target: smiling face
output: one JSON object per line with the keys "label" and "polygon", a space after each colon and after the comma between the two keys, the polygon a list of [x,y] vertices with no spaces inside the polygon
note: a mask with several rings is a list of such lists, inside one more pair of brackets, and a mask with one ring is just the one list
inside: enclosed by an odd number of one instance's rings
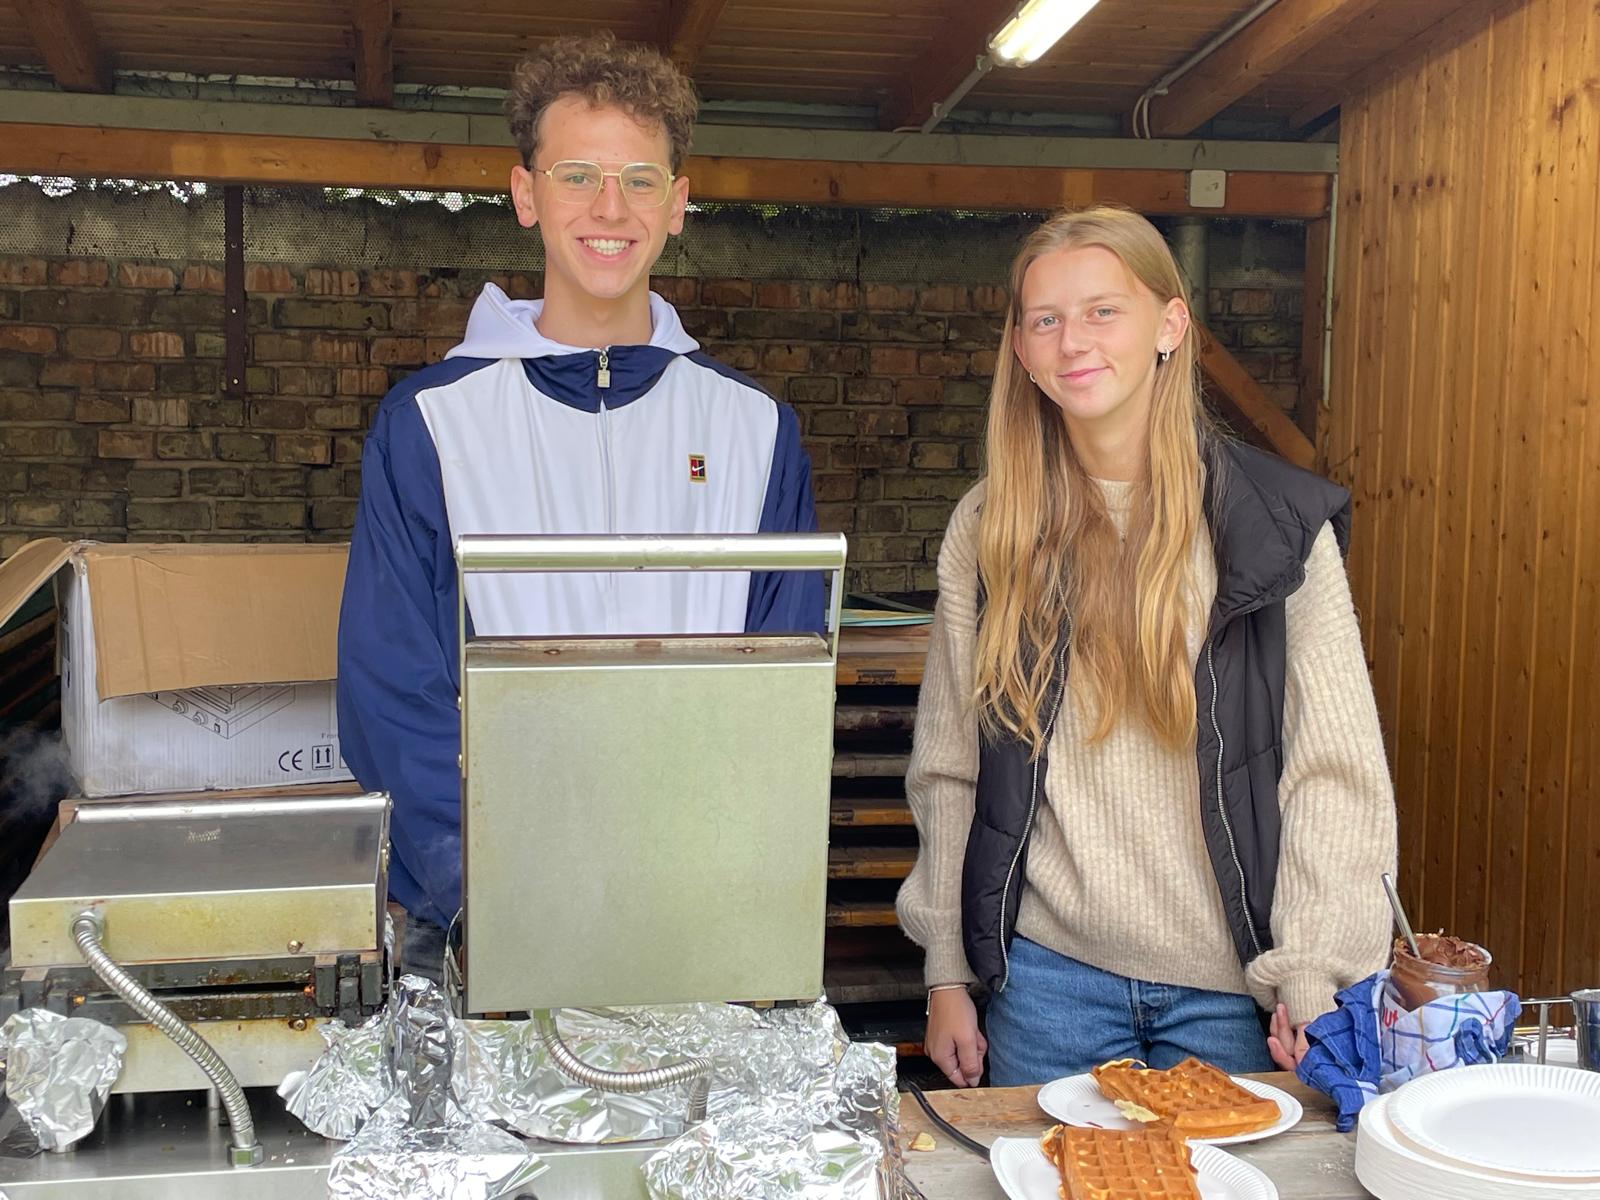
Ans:
{"label": "smiling face", "polygon": [[1147,428],[1159,352],[1179,345],[1189,320],[1184,301],[1174,298],[1164,303],[1129,271],[1117,255],[1101,246],[1068,247],[1044,253],[1028,266],[1019,295],[1020,316],[1014,330],[1013,349],[1022,365],[1066,417],[1069,429],[1130,432]]}
{"label": "smiling face", "polygon": [[513,168],[511,189],[520,225],[540,228],[546,250],[545,297],[548,306],[593,308],[598,300],[603,307],[645,302],[651,268],[663,250],[668,235],[682,232],[688,189],[686,178],[673,179],[666,203],[658,207],[631,207],[623,196],[617,176],[605,177],[602,188],[586,202],[563,201],[552,178],[539,172],[567,159],[597,163],[607,172],[616,172],[629,163],[670,163],[671,151],[666,131],[658,125],[642,123],[622,109],[608,105],[594,106],[578,95],[563,95],[551,103],[540,117],[534,171]]}

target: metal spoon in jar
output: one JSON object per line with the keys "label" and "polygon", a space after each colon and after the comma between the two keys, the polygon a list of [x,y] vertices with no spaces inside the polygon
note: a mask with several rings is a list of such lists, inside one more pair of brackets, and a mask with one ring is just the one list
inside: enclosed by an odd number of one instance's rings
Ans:
{"label": "metal spoon in jar", "polygon": [[1421,959],[1418,943],[1406,916],[1392,877],[1387,873],[1382,873],[1381,878],[1398,927],[1413,957]]}

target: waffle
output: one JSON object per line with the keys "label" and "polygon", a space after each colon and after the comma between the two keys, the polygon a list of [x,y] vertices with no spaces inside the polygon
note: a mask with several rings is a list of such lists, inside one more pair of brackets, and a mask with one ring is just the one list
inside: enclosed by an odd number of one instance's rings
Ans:
{"label": "waffle", "polygon": [[1061,1174],[1061,1200],[1199,1200],[1200,1194],[1184,1136],[1168,1121],[1130,1132],[1061,1126],[1048,1130],[1041,1139],[1042,1148]]}
{"label": "waffle", "polygon": [[1251,1133],[1270,1127],[1281,1118],[1277,1102],[1262,1098],[1241,1087],[1220,1069],[1191,1057],[1166,1070],[1151,1070],[1126,1059],[1095,1067],[1092,1074],[1102,1094],[1113,1101],[1131,1102],[1162,1118],[1171,1119],[1185,1137],[1208,1139]]}

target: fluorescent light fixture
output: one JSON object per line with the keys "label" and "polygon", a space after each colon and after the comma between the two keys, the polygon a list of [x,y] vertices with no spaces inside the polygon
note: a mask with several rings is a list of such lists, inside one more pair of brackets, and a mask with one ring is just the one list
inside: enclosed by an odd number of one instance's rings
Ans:
{"label": "fluorescent light fixture", "polygon": [[1027,0],[988,44],[989,53],[1002,65],[1017,67],[1030,65],[1040,58],[1096,4],[1098,0]]}

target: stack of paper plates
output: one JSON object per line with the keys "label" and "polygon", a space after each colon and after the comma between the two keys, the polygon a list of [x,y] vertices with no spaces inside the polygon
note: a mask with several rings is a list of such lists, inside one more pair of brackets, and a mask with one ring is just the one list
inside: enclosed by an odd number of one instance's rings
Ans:
{"label": "stack of paper plates", "polygon": [[1571,1200],[1581,1197],[1600,1199],[1600,1074],[1532,1064],[1499,1064],[1454,1069],[1418,1079],[1361,1110],[1355,1169],[1362,1184],[1381,1200]]}

